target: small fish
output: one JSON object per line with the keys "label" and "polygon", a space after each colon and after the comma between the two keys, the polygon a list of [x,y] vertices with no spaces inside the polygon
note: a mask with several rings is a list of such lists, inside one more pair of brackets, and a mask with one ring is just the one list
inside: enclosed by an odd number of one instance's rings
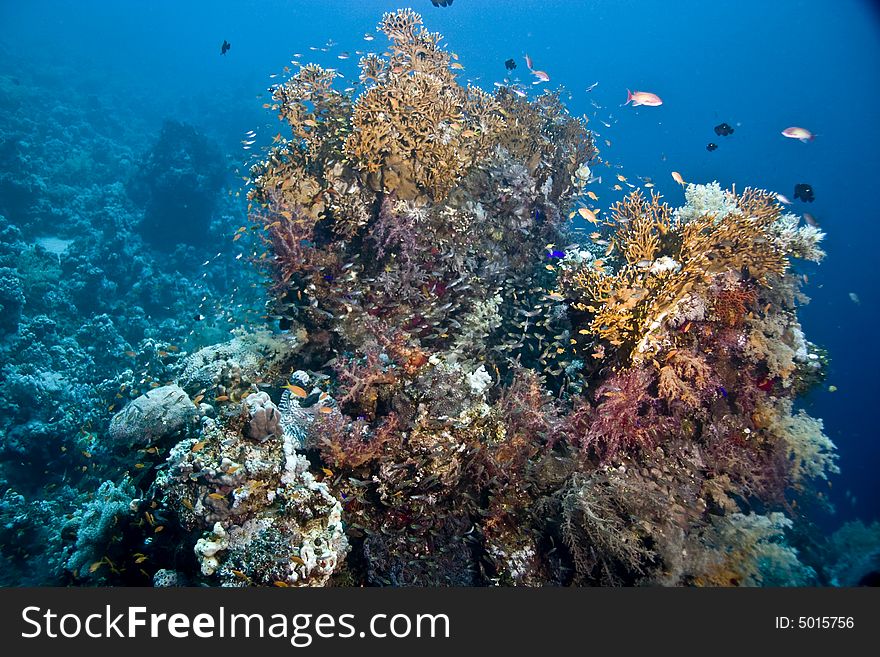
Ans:
{"label": "small fish", "polygon": [[322,466],[321,470],[324,474],[324,475],[328,477],[332,477],[334,475],[333,471],[328,468]]}
{"label": "small fish", "polygon": [[229,396],[227,395],[222,395],[214,398],[214,401],[219,402],[224,402],[229,400]]}
{"label": "small fish", "polygon": [[582,207],[578,209],[578,214],[584,219],[591,222],[596,223],[598,220],[594,212],[588,208]]}
{"label": "small fish", "polygon": [[776,193],[775,196],[778,201],[786,205],[791,205],[792,203],[793,202],[784,195],[780,193]]}
{"label": "small fish", "polygon": [[788,138],[797,139],[804,143],[811,141],[815,138],[815,135],[808,130],[802,127],[792,126],[793,127],[788,127],[781,132],[782,135]]}
{"label": "small fish", "polygon": [[590,92],[598,86],[599,82],[597,82],[599,81],[595,82],[585,89],[588,94]]}
{"label": "small fish", "polygon": [[290,561],[298,565],[304,566],[306,565],[304,560],[300,557],[295,555],[291,555],[290,557]]}
{"label": "small fish", "polygon": [[614,190],[618,191],[622,191],[623,189],[619,184],[615,184],[613,188]]}
{"label": "small fish", "polygon": [[817,221],[813,215],[809,213],[805,212],[803,215],[805,222],[810,226],[818,229],[819,225]]}
{"label": "small fish", "polygon": [[545,72],[541,70],[535,70],[531,73],[538,79],[532,83],[537,84],[550,81],[549,75]]}
{"label": "small fish", "polygon": [[505,67],[508,71],[512,71],[516,69],[517,65],[514,59],[512,58],[508,58],[504,63]]}
{"label": "small fish", "polygon": [[105,563],[103,559],[95,562],[90,565],[88,571],[89,573],[93,573],[95,572]]}
{"label": "small fish", "polygon": [[794,190],[794,197],[804,202],[813,202],[815,198],[814,192],[812,186],[807,183],[800,183],[795,185]]}
{"label": "small fish", "polygon": [[230,43],[224,39],[223,43],[221,47],[221,55],[225,55],[227,51],[229,51],[231,47]]}
{"label": "small fish", "polygon": [[286,582],[279,580],[277,580],[273,582],[273,586],[275,587],[286,588],[291,586]]}
{"label": "small fish", "polygon": [[627,178],[621,174],[619,174],[618,173],[617,178],[620,182],[627,182]]}
{"label": "small fish", "polygon": [[736,131],[728,123],[724,122],[715,126],[714,129],[715,134],[719,136],[729,136]]}
{"label": "small fish", "polygon": [[675,182],[682,186],[686,186],[686,183],[683,179],[680,173],[676,171],[671,171],[671,175]]}
{"label": "small fish", "polygon": [[631,102],[633,106],[641,106],[641,105],[653,107],[662,105],[662,101],[659,96],[651,92],[637,91],[632,92],[627,88],[627,99],[624,105],[625,105]]}
{"label": "small fish", "polygon": [[184,497],[181,501],[182,505],[186,508],[191,511],[194,511],[194,506],[192,502],[188,499]]}
{"label": "small fish", "polygon": [[711,152],[716,150],[718,148],[717,144],[716,144],[712,142],[708,143],[706,147],[707,151]]}
{"label": "small fish", "polygon": [[860,299],[858,295],[854,292],[850,292],[848,295],[851,301],[856,304],[860,306]]}
{"label": "small fish", "polygon": [[302,387],[292,384],[287,384],[281,387],[287,389],[295,396],[301,398],[305,398],[309,395]]}
{"label": "small fish", "polygon": [[592,200],[597,201],[599,200],[597,195],[592,191],[587,191],[587,196]]}
{"label": "small fish", "polygon": [[334,410],[330,407],[326,406],[322,406],[318,408],[318,411],[325,414],[330,413]]}
{"label": "small fish", "polygon": [[191,452],[196,453],[197,453],[203,450],[207,443],[206,441],[199,441],[192,446],[191,451]]}
{"label": "small fish", "polygon": [[219,493],[213,492],[215,493],[211,493],[207,496],[211,499],[218,500],[222,500],[226,499],[226,496],[220,493]]}
{"label": "small fish", "polygon": [[834,385],[829,385],[828,388],[828,392],[832,392],[831,393],[838,391],[838,387]]}
{"label": "small fish", "polygon": [[126,356],[133,358],[134,358],[138,355],[133,351],[130,351],[130,350],[124,352]]}

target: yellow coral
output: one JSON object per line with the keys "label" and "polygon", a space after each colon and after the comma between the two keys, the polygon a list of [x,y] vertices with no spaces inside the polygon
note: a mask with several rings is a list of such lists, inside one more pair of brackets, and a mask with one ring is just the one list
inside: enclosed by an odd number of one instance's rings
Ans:
{"label": "yellow coral", "polygon": [[[592,314],[589,331],[614,346],[620,347],[623,358],[637,362],[648,358],[670,341],[664,340],[665,320],[690,291],[705,289],[717,273],[728,271],[743,272],[765,285],[769,275],[783,273],[788,265],[785,254],[773,238],[771,227],[781,213],[771,194],[760,190],[746,189],[740,196],[734,195],[736,210],[721,217],[711,214],[704,214],[686,222],[676,222],[670,209],[654,192],[648,200],[637,190],[612,207],[610,225],[615,228],[614,245],[625,261],[616,271],[609,271],[605,266],[590,262],[563,272],[560,278],[560,290],[574,300],[574,308]],[[672,375],[667,373],[667,383],[672,391]]]}

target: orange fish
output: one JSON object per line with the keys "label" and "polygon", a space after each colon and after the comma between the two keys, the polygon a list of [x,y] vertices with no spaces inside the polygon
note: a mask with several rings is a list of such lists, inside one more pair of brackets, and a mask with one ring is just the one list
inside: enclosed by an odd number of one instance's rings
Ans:
{"label": "orange fish", "polygon": [[305,398],[309,395],[302,387],[292,384],[287,384],[281,387],[287,389],[295,396],[301,398]]}
{"label": "orange fish", "polygon": [[627,99],[624,104],[632,103],[633,106],[638,106],[642,105],[647,106],[658,106],[662,105],[662,101],[659,96],[651,92],[637,91],[632,92],[627,88]]}
{"label": "orange fish", "polygon": [[672,171],[671,173],[672,177],[675,181],[677,183],[682,186],[686,185],[686,183],[683,179],[680,173],[676,171]]}
{"label": "orange fish", "polygon": [[595,213],[591,210],[585,207],[578,208],[578,214],[584,219],[593,223],[598,222]]}

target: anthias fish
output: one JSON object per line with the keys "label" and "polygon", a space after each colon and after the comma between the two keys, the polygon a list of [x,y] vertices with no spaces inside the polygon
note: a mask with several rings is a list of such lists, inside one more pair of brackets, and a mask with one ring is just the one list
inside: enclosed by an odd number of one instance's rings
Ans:
{"label": "anthias fish", "polygon": [[623,104],[628,104],[631,102],[633,106],[660,106],[663,102],[660,97],[653,93],[642,91],[631,91],[627,88],[627,101]]}
{"label": "anthias fish", "polygon": [[788,138],[797,139],[805,143],[814,139],[815,135],[808,130],[802,127],[792,126],[793,127],[788,127],[781,132],[782,135]]}

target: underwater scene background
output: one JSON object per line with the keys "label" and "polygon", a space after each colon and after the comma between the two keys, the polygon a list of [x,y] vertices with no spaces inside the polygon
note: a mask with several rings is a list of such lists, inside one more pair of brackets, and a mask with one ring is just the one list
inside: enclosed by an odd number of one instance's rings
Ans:
{"label": "underwater scene background", "polygon": [[0,552],[2,585],[261,585],[852,585],[877,583],[880,570],[877,293],[880,15],[870,2],[729,2],[456,0],[452,3],[363,1],[103,2],[0,2]]}

